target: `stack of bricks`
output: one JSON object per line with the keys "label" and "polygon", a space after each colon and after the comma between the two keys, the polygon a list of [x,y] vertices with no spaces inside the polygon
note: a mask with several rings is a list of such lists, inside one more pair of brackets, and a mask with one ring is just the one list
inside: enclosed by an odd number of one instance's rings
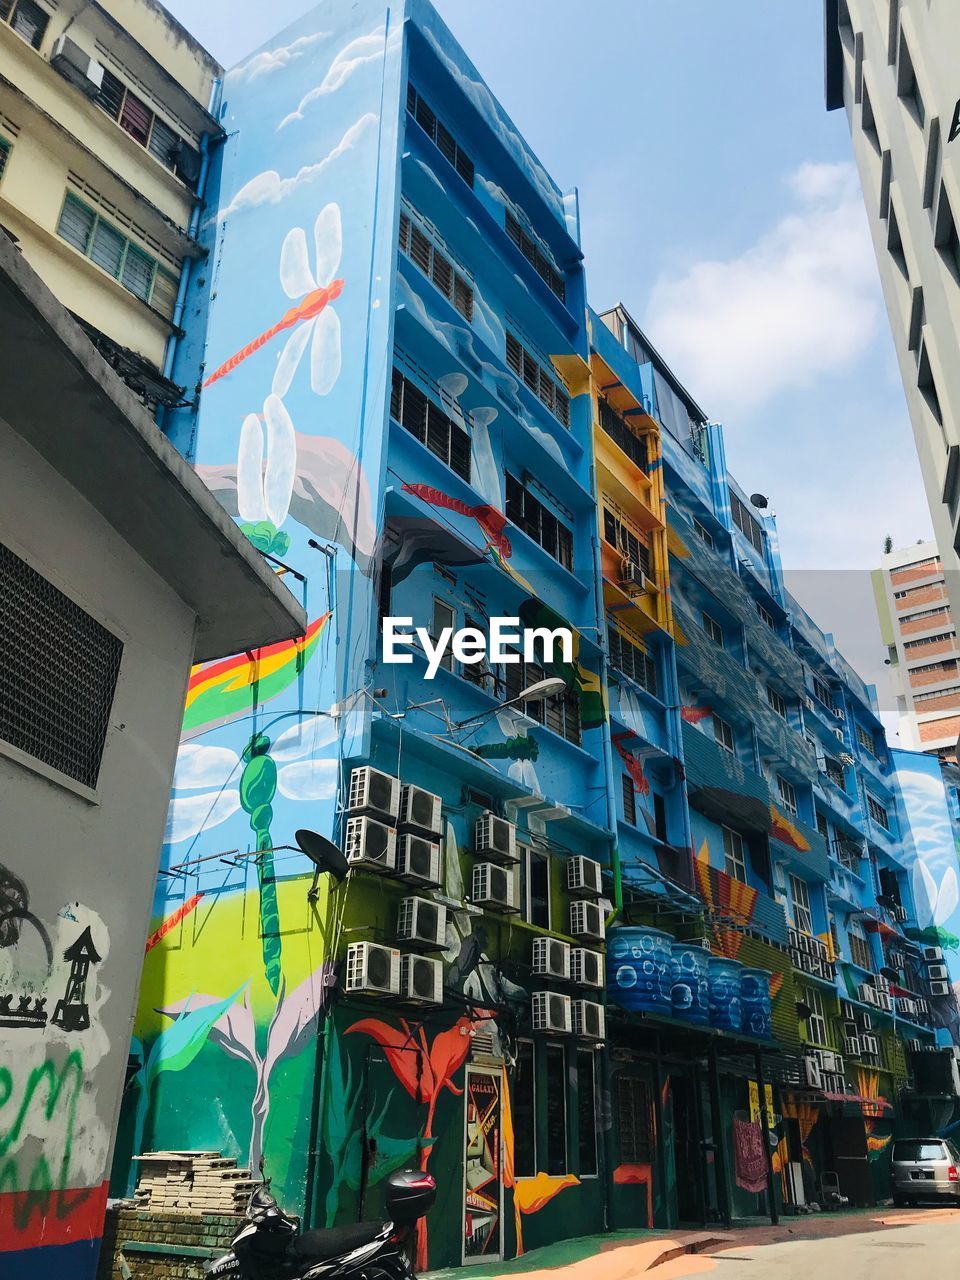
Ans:
{"label": "stack of bricks", "polygon": [[135,1158],[141,1166],[134,1201],[135,1207],[152,1214],[165,1213],[188,1214],[243,1214],[254,1183],[249,1169],[238,1169],[235,1160],[222,1157],[219,1152],[203,1151],[166,1151],[147,1153]]}
{"label": "stack of bricks", "polygon": [[150,1213],[137,1209],[129,1202],[122,1202],[109,1208],[107,1212],[96,1280],[203,1280],[205,1261],[226,1254],[242,1221],[235,1215],[164,1213]]}

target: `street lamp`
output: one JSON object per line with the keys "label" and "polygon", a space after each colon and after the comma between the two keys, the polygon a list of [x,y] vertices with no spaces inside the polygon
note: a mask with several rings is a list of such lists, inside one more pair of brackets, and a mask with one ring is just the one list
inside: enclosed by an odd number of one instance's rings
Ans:
{"label": "street lamp", "polygon": [[567,687],[566,681],[559,677],[548,677],[536,682],[524,689],[516,696],[461,721],[452,723],[451,729],[459,729],[475,723],[521,702],[541,702],[561,694]]}

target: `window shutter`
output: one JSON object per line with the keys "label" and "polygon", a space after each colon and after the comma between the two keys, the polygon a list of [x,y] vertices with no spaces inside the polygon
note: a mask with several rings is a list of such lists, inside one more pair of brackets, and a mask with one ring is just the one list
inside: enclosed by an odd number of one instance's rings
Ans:
{"label": "window shutter", "polygon": [[86,254],[92,230],[96,221],[96,217],[92,210],[72,196],[67,195],[58,227],[58,234],[76,249]]}

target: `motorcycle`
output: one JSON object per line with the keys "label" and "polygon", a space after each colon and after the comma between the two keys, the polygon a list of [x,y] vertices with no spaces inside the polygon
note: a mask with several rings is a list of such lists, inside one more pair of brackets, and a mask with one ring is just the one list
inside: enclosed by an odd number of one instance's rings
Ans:
{"label": "motorcycle", "polygon": [[283,1213],[270,1193],[268,1182],[254,1189],[247,1207],[246,1221],[233,1238],[230,1252],[206,1265],[205,1277],[228,1280],[386,1280],[416,1280],[408,1255],[416,1222],[427,1214],[436,1197],[436,1181],[431,1175],[418,1170],[394,1172],[387,1180],[386,1207],[391,1220],[377,1223],[354,1223],[339,1227],[301,1232],[299,1218]]}

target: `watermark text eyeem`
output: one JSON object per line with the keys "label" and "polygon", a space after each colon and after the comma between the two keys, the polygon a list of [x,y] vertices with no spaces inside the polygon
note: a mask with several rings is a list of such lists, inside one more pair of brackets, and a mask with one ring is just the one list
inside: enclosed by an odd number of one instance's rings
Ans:
{"label": "watermark text eyeem", "polygon": [[414,658],[409,648],[421,648],[427,659],[426,678],[433,679],[449,652],[456,661],[470,665],[485,662],[490,665],[513,664],[520,662],[550,664],[556,662],[573,663],[573,635],[570,629],[540,627],[521,629],[519,617],[490,618],[488,633],[474,627],[442,628],[435,637],[424,627],[413,628],[413,617],[384,617],[383,622],[383,659],[384,663],[411,664]]}

